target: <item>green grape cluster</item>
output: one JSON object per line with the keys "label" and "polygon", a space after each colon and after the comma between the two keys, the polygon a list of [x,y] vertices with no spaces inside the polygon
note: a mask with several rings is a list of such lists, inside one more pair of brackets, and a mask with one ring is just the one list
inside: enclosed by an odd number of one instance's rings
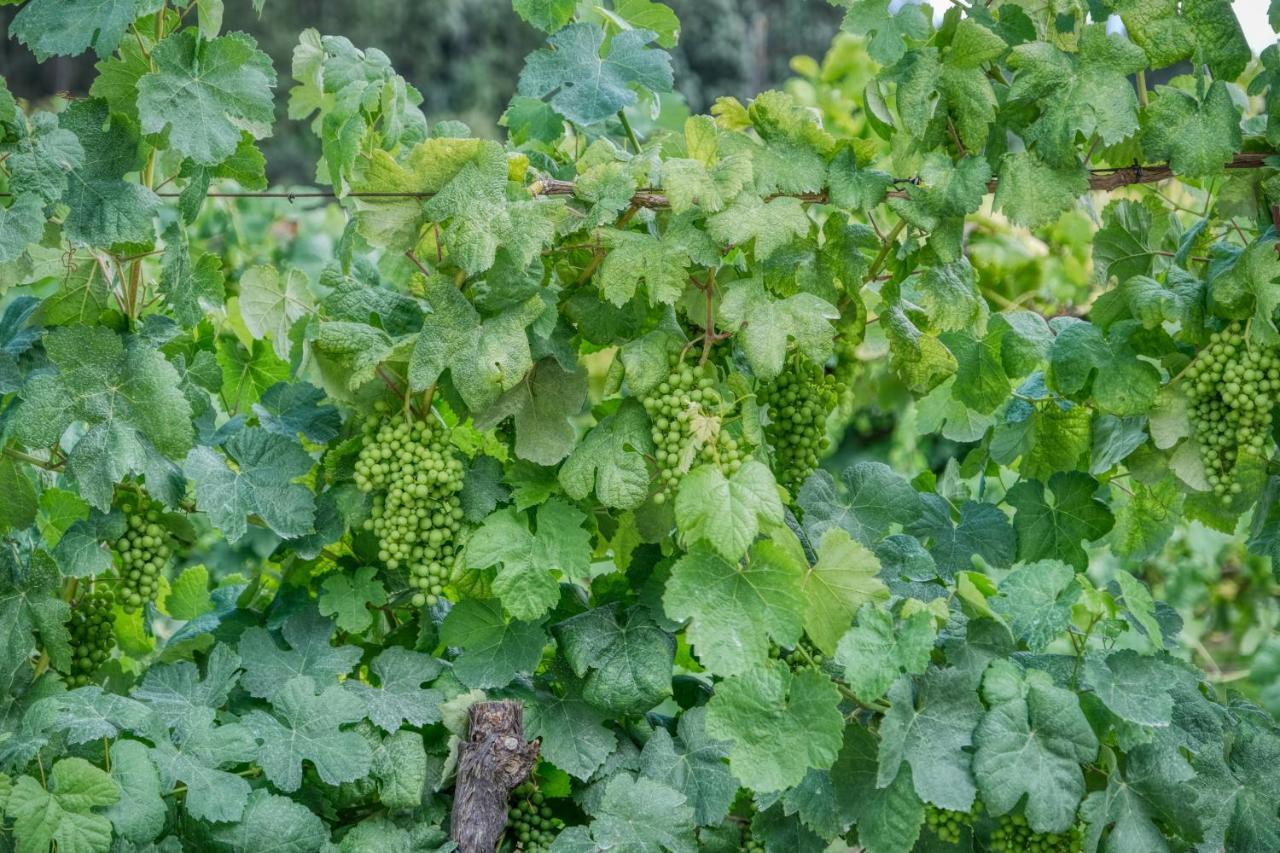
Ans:
{"label": "green grape cluster", "polygon": [[369,417],[364,426],[364,442],[355,464],[355,482],[362,491],[373,494],[372,514],[363,525],[378,537],[378,559],[390,570],[405,569],[414,592],[414,606],[434,605],[460,566],[464,534],[464,516],[459,495],[464,481],[464,466],[450,448],[448,432],[430,419],[416,420],[401,413],[390,415],[381,403],[376,414]]}
{"label": "green grape cluster", "polygon": [[654,455],[658,469],[654,502],[660,504],[672,497],[682,475],[698,464],[715,462],[726,475],[736,473],[747,457],[745,449],[723,426],[721,415],[723,401],[717,387],[714,367],[710,364],[690,365],[673,355],[669,361],[670,375],[640,399],[653,424],[651,434],[656,449]]}
{"label": "green grape cluster", "polygon": [[514,789],[513,794],[518,800],[509,810],[509,831],[513,839],[515,849],[532,853],[544,853],[549,849],[564,826],[564,822],[554,816],[551,807],[545,803],[543,794],[537,791],[532,783],[527,782]]}
{"label": "green grape cluster", "polygon": [[1081,834],[1078,827],[1072,827],[1068,832],[1044,834],[1035,832],[1030,828],[1024,815],[1020,814],[1004,815],[999,818],[997,828],[992,832],[990,849],[995,853],[1078,853],[1081,849]]}
{"label": "green grape cluster", "polygon": [[89,684],[92,675],[110,656],[115,644],[112,613],[113,597],[110,591],[101,586],[95,586],[75,603],[68,626],[72,653],[70,670],[67,674],[68,687],[75,688]]}
{"label": "green grape cluster", "polygon": [[1244,486],[1232,470],[1242,456],[1261,458],[1264,454],[1272,424],[1275,392],[1280,390],[1280,357],[1272,349],[1247,345],[1244,326],[1237,322],[1211,335],[1209,343],[1185,371],[1185,383],[1191,403],[1191,414],[1209,482],[1224,505],[1229,505]]}
{"label": "green grape cluster", "polygon": [[160,577],[174,552],[172,535],[162,526],[160,513],[147,496],[140,496],[135,506],[125,507],[126,531],[112,546],[119,558],[120,581],[117,591],[117,597],[124,611],[132,612],[154,599],[158,591]]}
{"label": "green grape cluster", "polygon": [[926,825],[935,836],[945,843],[954,845],[960,843],[964,828],[972,825],[981,810],[981,801],[975,801],[973,808],[968,812],[955,811],[939,808],[931,804],[926,804]]}
{"label": "green grape cluster", "polygon": [[821,456],[829,447],[826,426],[827,418],[840,400],[835,377],[827,374],[822,367],[800,355],[789,360],[787,369],[772,382],[762,384],[757,391],[757,399],[767,406],[769,422],[765,428],[766,436],[775,453],[778,481],[793,492],[817,466]]}
{"label": "green grape cluster", "polygon": [[782,649],[776,646],[770,648],[770,657],[774,659],[782,659],[792,671],[812,666],[820,668],[827,662],[825,656],[813,646],[806,642],[801,642],[797,647],[789,649]]}

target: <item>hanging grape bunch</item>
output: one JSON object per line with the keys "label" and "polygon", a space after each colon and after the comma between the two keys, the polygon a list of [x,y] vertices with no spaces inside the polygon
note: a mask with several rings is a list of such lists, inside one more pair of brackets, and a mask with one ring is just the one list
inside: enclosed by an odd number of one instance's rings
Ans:
{"label": "hanging grape bunch", "polygon": [[1234,471],[1237,463],[1246,457],[1262,459],[1272,424],[1273,392],[1280,389],[1280,360],[1273,349],[1248,345],[1243,325],[1237,322],[1211,335],[1209,343],[1186,370],[1185,383],[1191,403],[1191,414],[1210,486],[1225,506],[1244,488]]}
{"label": "hanging grape bunch", "polygon": [[1037,833],[1030,828],[1024,815],[1020,814],[1000,816],[997,827],[992,833],[990,850],[994,853],[1078,853],[1081,848],[1079,827],[1073,827],[1065,833]]}
{"label": "hanging grape bunch", "polygon": [[796,355],[789,359],[785,371],[770,383],[762,383],[757,392],[758,401],[768,406],[769,422],[764,430],[776,456],[776,474],[780,483],[793,492],[817,466],[820,458],[829,446],[825,422],[839,399],[835,377],[826,374],[823,368],[802,356]]}
{"label": "hanging grape bunch", "polygon": [[160,576],[174,553],[174,538],[163,525],[161,514],[155,503],[145,494],[140,494],[121,505],[126,524],[125,532],[112,546],[118,556],[120,581],[117,596],[122,608],[127,612],[133,612],[154,599],[158,591]]}
{"label": "hanging grape bunch", "polygon": [[692,468],[703,463],[715,463],[728,476],[740,468],[747,455],[740,442],[724,428],[722,415],[723,401],[717,388],[714,365],[708,364],[688,364],[673,354],[669,360],[670,370],[668,377],[640,399],[651,420],[657,468],[655,503],[661,504],[672,496],[682,476]]}
{"label": "hanging grape bunch", "polygon": [[968,812],[955,811],[939,808],[931,804],[926,805],[926,824],[930,831],[940,840],[948,844],[955,845],[961,842],[963,831],[965,827],[971,826],[981,811],[981,801],[975,801],[973,808]]}
{"label": "hanging grape bunch", "polygon": [[546,804],[543,796],[532,783],[527,782],[512,790],[516,801],[509,810],[509,832],[514,843],[514,850],[530,853],[544,853],[551,847],[564,824],[562,820],[553,816],[553,810]]}
{"label": "hanging grape bunch", "polygon": [[72,657],[70,669],[66,674],[68,687],[75,688],[89,685],[92,674],[108,659],[115,644],[112,613],[113,597],[107,587],[95,585],[74,603],[68,627]]}
{"label": "hanging grape bunch", "polygon": [[373,494],[373,510],[364,527],[377,535],[379,560],[391,571],[402,570],[408,572],[415,607],[435,603],[458,567],[462,551],[463,513],[459,496],[464,477],[464,466],[450,449],[448,432],[432,418],[415,419],[401,412],[390,416],[385,405],[380,402],[363,427],[364,443],[355,464],[355,482],[362,491]]}

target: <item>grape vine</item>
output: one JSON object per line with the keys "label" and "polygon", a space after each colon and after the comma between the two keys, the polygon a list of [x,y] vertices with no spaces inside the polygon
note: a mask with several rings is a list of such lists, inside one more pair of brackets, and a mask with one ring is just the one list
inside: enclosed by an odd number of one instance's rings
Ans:
{"label": "grape vine", "polygon": [[[664,2],[515,0],[511,33],[546,42],[527,56],[509,107],[482,135],[439,112],[379,48],[304,29],[284,74],[219,0],[91,3],[21,0],[7,4],[14,49],[97,68],[95,83],[67,97],[0,82],[0,850],[86,853],[443,851],[546,851],[1103,851],[1280,851],[1280,480],[1274,423],[1279,384],[1280,45],[1254,56],[1230,2],[918,3],[842,0],[842,30],[823,57],[796,57],[787,80],[742,99],[677,82],[681,21]],[[317,137],[314,187],[273,184],[262,142],[286,121]],[[254,0],[264,27],[294,27],[268,0]]]}

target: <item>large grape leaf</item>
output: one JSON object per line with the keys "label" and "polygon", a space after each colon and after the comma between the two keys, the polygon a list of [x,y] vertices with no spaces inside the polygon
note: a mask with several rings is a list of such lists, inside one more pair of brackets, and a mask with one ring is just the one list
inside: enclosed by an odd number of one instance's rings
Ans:
{"label": "large grape leaf", "polygon": [[1007,516],[996,506],[978,501],[965,501],[959,505],[959,521],[952,521],[950,504],[937,494],[921,494],[923,512],[919,519],[906,530],[911,534],[930,543],[929,549],[942,576],[949,579],[957,572],[973,569],[973,557],[979,557],[988,564],[997,567],[1005,567],[1013,561],[1016,547],[1015,534]]}
{"label": "large grape leaf", "polygon": [[27,246],[36,241],[42,236],[46,219],[44,212],[44,206],[39,197],[28,195],[19,197],[8,207],[0,207],[0,263],[7,263],[21,257]]}
{"label": "large grape leaf", "polygon": [[896,681],[900,673],[922,674],[926,670],[936,637],[932,614],[922,609],[901,620],[896,620],[889,610],[866,603],[859,612],[856,623],[841,638],[835,653],[835,660],[845,671],[846,680],[860,700],[867,702],[876,700]]}
{"label": "large grape leaf", "polygon": [[838,527],[865,544],[872,545],[888,533],[894,523],[909,525],[921,516],[922,510],[920,497],[906,480],[883,463],[863,461],[846,468],[841,477],[845,489],[842,493],[829,473],[820,469],[809,477],[799,490],[798,503],[804,511],[804,523],[811,537],[820,540],[827,530]]}
{"label": "large grape leaf", "polygon": [[1077,807],[1086,789],[1080,764],[1094,760],[1098,750],[1098,740],[1080,708],[1075,692],[1055,686],[1045,673],[1032,670],[1024,676],[1010,660],[996,660],[983,677],[983,693],[988,709],[974,733],[973,770],[983,802],[992,815],[1001,815],[1011,811],[1026,796],[1025,813],[1029,824],[1035,832],[1064,832],[1073,824]]}
{"label": "large grape leaf", "polygon": [[238,681],[241,659],[228,645],[218,644],[209,653],[203,678],[194,662],[182,661],[152,666],[132,693],[135,698],[145,703],[156,716],[170,728],[177,728],[190,716],[221,707]]}
{"label": "large grape leaf", "polygon": [[600,806],[594,811],[590,831],[597,849],[614,850],[667,850],[673,853],[691,853],[698,848],[694,841],[693,809],[687,804],[685,796],[662,782],[642,777],[636,778],[620,772],[608,781]]}
{"label": "large grape leaf", "polygon": [[690,620],[685,633],[704,667],[715,673],[726,675],[752,670],[767,660],[771,640],[782,646],[793,646],[802,635],[805,598],[801,589],[802,569],[787,552],[767,541],[753,547],[749,561],[732,562],[705,548],[695,546],[674,565],[663,596],[665,613],[677,621]]}
{"label": "large grape leaf", "polygon": [[465,686],[475,688],[506,687],[518,674],[532,672],[537,666],[548,638],[539,624],[508,619],[503,613],[502,606],[496,599],[464,599],[452,608],[440,628],[441,638],[446,645],[460,649],[462,654],[454,663],[454,673]]}
{"label": "large grape leaf", "polygon": [[314,300],[309,290],[307,276],[297,269],[286,269],[282,275],[275,267],[259,265],[250,268],[241,274],[239,285],[239,303],[245,326],[255,339],[269,339],[277,356],[287,360],[291,347],[290,330],[298,320],[314,311]]}
{"label": "large grape leaf", "polygon": [[28,46],[41,62],[52,56],[77,56],[92,47],[99,57],[107,57],[115,51],[130,25],[150,4],[145,0],[33,0],[12,19],[12,35]]}
{"label": "large grape leaf", "polygon": [[1046,559],[1018,566],[1000,582],[998,594],[990,600],[991,608],[1005,620],[1015,639],[1024,643],[1033,652],[1041,651],[1070,625],[1071,608],[1079,596],[1080,586],[1075,583],[1075,573],[1071,567],[1057,560]]}
{"label": "large grape leaf", "polygon": [[151,757],[160,774],[163,789],[170,792],[178,782],[186,786],[185,809],[193,818],[214,821],[230,821],[240,819],[250,792],[249,781],[226,768],[254,760],[258,753],[258,744],[250,729],[239,723],[215,724],[215,710],[202,707],[191,710],[167,735],[162,732],[155,737]]}
{"label": "large grape leaf", "polygon": [[801,582],[801,591],[805,600],[804,615],[805,632],[818,650],[828,655],[834,654],[839,640],[850,626],[858,609],[869,602],[883,601],[889,597],[889,590],[878,576],[881,566],[876,555],[842,529],[832,527],[824,533],[817,547],[816,561],[805,570]]}
{"label": "large grape leaf", "polygon": [[212,830],[212,837],[218,841],[222,849],[233,850],[243,853],[310,853],[323,847],[328,842],[328,831],[323,821],[302,804],[288,798],[273,794],[266,790],[256,790],[249,797],[242,815],[234,822],[218,826]]}
{"label": "large grape leaf", "polygon": [[179,387],[179,374],[160,354],[139,337],[122,338],[106,327],[67,327],[52,330],[45,339],[45,350],[58,373],[36,373],[29,378],[20,392],[21,401],[11,423],[14,436],[31,447],[46,447],[57,443],[73,423],[83,423],[88,429],[69,451],[68,471],[76,476],[81,495],[104,512],[110,507],[113,486],[129,474],[148,474],[161,470],[155,452],[171,458],[182,455],[192,445],[191,407]]}
{"label": "large grape leaf", "polygon": [[377,686],[355,681],[347,681],[348,689],[364,700],[368,719],[390,734],[400,729],[403,724],[419,727],[441,720],[439,705],[444,696],[438,689],[422,688],[422,684],[434,680],[442,670],[441,663],[428,655],[395,646],[384,649],[371,663],[370,670],[378,679]]}
{"label": "large grape leaf", "polygon": [[16,547],[0,548],[0,686],[9,687],[26,675],[37,650],[37,642],[48,653],[54,666],[65,669],[71,662],[69,636],[65,623],[70,615],[70,608],[60,595],[61,578],[55,560],[41,549],[21,556]]}
{"label": "large grape leaf", "polygon": [[693,469],[681,480],[675,503],[676,518],[682,541],[686,543],[704,543],[729,560],[737,560],[746,553],[763,525],[780,524],[783,519],[783,509],[772,472],[761,461],[749,460],[727,478],[716,465],[706,464]]}
{"label": "large grape leaf", "polygon": [[63,200],[70,210],[64,222],[65,234],[74,245],[105,246],[121,242],[146,243],[154,237],[153,218],[159,208],[159,200],[155,193],[136,181],[124,180],[124,176],[138,167],[139,142],[136,134],[125,121],[111,117],[107,103],[99,99],[76,100],[61,116],[61,125],[76,135],[84,154],[83,162],[69,174]]}
{"label": "large grape leaf", "polygon": [[312,608],[288,617],[280,632],[288,648],[282,649],[267,629],[257,626],[247,629],[241,636],[238,649],[244,664],[243,686],[253,696],[271,700],[282,687],[296,676],[306,676],[323,685],[347,674],[360,659],[360,648],[353,646],[333,646],[331,641],[336,629],[335,625]]}
{"label": "large grape leaf", "polygon": [[1097,481],[1082,472],[1054,473],[1047,486],[1052,503],[1047,502],[1043,484],[1037,481],[1023,481],[1007,491],[1006,501],[1016,509],[1013,524],[1018,536],[1018,558],[1025,561],[1048,559],[1061,560],[1081,571],[1087,566],[1087,555],[1080,542],[1097,540],[1110,530],[1114,523],[1113,516],[1106,505],[1094,497]]}
{"label": "large grape leaf", "polygon": [[648,418],[639,403],[633,400],[625,400],[615,413],[604,418],[584,436],[561,466],[557,478],[567,494],[575,500],[586,499],[593,491],[601,504],[618,509],[634,509],[642,504],[648,496],[649,476],[646,454],[652,454],[653,446]]}
{"label": "large grape leaf", "polygon": [[891,65],[903,57],[910,42],[924,40],[930,32],[930,20],[920,7],[914,4],[903,4],[894,11],[891,0],[839,0],[848,9],[841,28],[848,32],[868,36],[867,50],[871,57],[883,65]]}
{"label": "large grape leaf", "polygon": [[806,668],[793,673],[782,663],[764,664],[722,681],[707,706],[706,730],[709,737],[730,742],[729,767],[744,786],[761,793],[781,790],[799,783],[809,768],[825,768],[833,765],[842,744],[843,726],[839,693],[834,683],[818,669]]}
{"label": "large grape leaf", "polygon": [[610,250],[600,267],[598,275],[600,289],[604,297],[617,306],[625,305],[633,298],[640,284],[644,284],[650,304],[673,304],[680,298],[688,285],[688,270],[691,263],[687,246],[676,240],[664,240],[646,233],[610,229],[602,232],[602,241]]}
{"label": "large grape leaf", "polygon": [[885,787],[880,787],[876,742],[873,734],[861,726],[853,725],[846,729],[842,749],[830,775],[838,802],[843,809],[855,817],[859,843],[870,853],[896,853],[914,848],[925,818],[925,806],[915,794],[910,766],[901,768],[896,777]]}
{"label": "large grape leaf", "polygon": [[978,791],[970,771],[972,734],[984,711],[969,674],[960,670],[931,668],[917,683],[904,675],[888,691],[890,707],[881,724],[877,784],[885,788],[893,783],[904,761],[911,766],[914,789],[921,800],[947,810],[966,812],[972,807]]}
{"label": "large grape leaf", "polygon": [[31,775],[18,778],[8,798],[6,813],[13,821],[13,833],[19,853],[35,853],[55,847],[66,853],[104,853],[110,847],[112,824],[108,818],[94,810],[112,805],[120,798],[120,788],[108,774],[78,756],[57,760],[49,774],[48,789]]}
{"label": "large grape leaf", "polygon": [[376,578],[378,571],[377,566],[364,566],[349,574],[341,572],[329,575],[321,584],[321,594],[318,599],[320,614],[334,619],[339,629],[349,633],[362,633],[373,623],[373,614],[369,607],[379,608],[387,603],[387,595],[383,582]]}
{"label": "large grape leaf", "polygon": [[706,732],[705,707],[687,709],[677,721],[677,737],[673,738],[663,727],[656,728],[642,749],[640,770],[642,774],[671,786],[685,795],[688,803],[694,810],[694,822],[700,826],[718,823],[728,813],[738,787],[724,760],[729,755],[729,743],[710,738]]}
{"label": "large grape leaf", "polygon": [[1147,58],[1142,50],[1119,34],[1108,34],[1104,23],[1086,25],[1080,32],[1078,53],[1070,54],[1047,42],[1034,41],[1019,45],[1012,50],[1008,62],[1017,71],[1008,95],[1011,100],[1037,102],[1040,107],[1040,115],[1023,133],[1044,162],[1056,168],[1073,168],[1077,166],[1076,134],[1082,134],[1087,139],[1096,134],[1104,144],[1114,145],[1131,136],[1138,128],[1138,101],[1128,76],[1147,67]]}
{"label": "large grape leaf", "polygon": [[578,509],[562,500],[550,500],[537,511],[537,533],[532,532],[526,519],[510,507],[491,514],[467,542],[465,554],[467,565],[474,569],[499,568],[492,587],[505,608],[515,618],[527,621],[539,618],[554,606],[560,594],[557,572],[567,578],[586,578],[590,561],[590,534],[580,526],[587,519]]}
{"label": "large grape leaf", "polygon": [[615,604],[586,611],[555,626],[554,631],[562,655],[577,676],[584,679],[582,686],[583,698],[595,706],[615,714],[640,713],[650,710],[671,692],[672,667],[675,647],[672,637],[656,625],[641,607],[621,613]]}
{"label": "large grape leaf", "polygon": [[573,23],[559,30],[548,39],[548,47],[535,52],[528,57],[519,79],[518,94],[535,98],[547,98],[554,109],[574,124],[589,125],[611,117],[621,109],[637,102],[636,87],[658,92],[670,91],[672,84],[671,58],[664,50],[646,47],[658,37],[651,30],[631,29],[615,35],[602,56],[605,33],[601,27],[587,23]]}
{"label": "large grape leaf", "polygon": [[540,694],[535,699],[525,701],[525,722],[527,735],[541,739],[543,757],[562,770],[581,780],[590,779],[617,747],[617,737],[613,730],[604,725],[606,716],[571,693],[559,696]]}
{"label": "large grape leaf", "polygon": [[840,313],[833,305],[810,293],[797,293],[782,299],[775,299],[767,292],[759,278],[736,282],[728,286],[720,306],[721,321],[727,326],[737,330],[743,353],[756,376],[763,380],[771,380],[783,372],[787,352],[793,346],[817,364],[824,364],[832,353],[834,333],[832,322],[839,319]]}
{"label": "large grape leaf", "polygon": [[274,116],[272,92],[277,77],[269,57],[258,49],[253,37],[239,32],[207,40],[192,29],[182,29],[164,39],[150,52],[154,70],[139,79],[137,105],[143,132],[155,134],[167,131],[170,147],[201,165],[212,166],[230,157],[240,144],[242,130],[249,129],[256,137],[269,136]]}
{"label": "large grape leaf", "polygon": [[571,453],[577,443],[577,432],[572,421],[580,412],[587,398],[587,374],[579,366],[567,371],[556,358],[544,358],[537,362],[530,373],[498,399],[489,410],[476,417],[476,426],[487,430],[511,416],[514,424],[516,456],[538,464],[550,466],[558,463]]}
{"label": "large grape leaf", "polygon": [[248,532],[248,518],[252,515],[283,538],[298,537],[314,531],[315,497],[309,488],[294,481],[308,473],[315,462],[295,441],[259,428],[247,428],[237,433],[224,444],[225,457],[212,448],[202,446],[191,450],[183,467],[187,475],[195,484],[197,504],[233,543]]}
{"label": "large grape leaf", "polygon": [[162,796],[159,775],[149,755],[149,750],[141,742],[124,739],[112,743],[109,750],[111,775],[120,789],[121,797],[104,812],[111,821],[117,836],[137,844],[144,844],[153,840],[163,831],[168,810]]}
{"label": "large grape leaf", "polygon": [[286,792],[296,791],[302,784],[302,763],[309,762],[323,781],[331,785],[354,781],[367,775],[373,762],[369,743],[358,733],[340,730],[341,726],[358,722],[365,717],[365,702],[338,684],[331,684],[318,692],[315,681],[308,676],[297,676],[282,685],[271,697],[272,711],[253,710],[243,717],[243,722],[261,740],[261,751],[257,759],[266,777],[279,789]]}
{"label": "large grape leaf", "polygon": [[1120,649],[1104,656],[1091,656],[1086,658],[1082,672],[1083,681],[1092,688],[1107,708],[1119,718],[1138,725],[1159,727],[1170,725],[1174,703],[1169,691],[1176,679],[1171,664],[1161,657],[1142,655],[1132,649]]}

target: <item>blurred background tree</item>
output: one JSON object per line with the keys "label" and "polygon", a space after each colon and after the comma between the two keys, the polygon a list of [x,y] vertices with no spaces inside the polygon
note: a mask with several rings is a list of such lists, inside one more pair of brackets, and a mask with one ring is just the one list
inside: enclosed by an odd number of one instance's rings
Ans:
{"label": "blurred background tree", "polygon": [[[324,34],[344,34],[359,48],[375,47],[387,53],[397,71],[421,91],[428,121],[456,119],[467,123],[477,135],[498,136],[496,121],[510,99],[526,55],[542,45],[545,37],[513,16],[506,0],[364,0],[358,4],[333,0],[268,0],[260,17],[252,13],[250,0],[231,0],[227,5],[227,28],[249,31],[272,58],[282,81],[288,81],[292,51],[302,29],[312,27]],[[839,25],[842,12],[828,4],[811,0],[668,0],[682,22],[681,41],[675,53],[677,79],[692,111],[705,111],[715,97],[730,95],[745,99],[788,78],[790,57],[801,54],[822,57]],[[15,94],[37,102],[59,92],[83,96],[95,75],[92,53],[74,59],[54,58],[40,65],[24,46],[8,37],[8,25],[18,7],[0,7],[0,24],[6,36],[0,43],[0,69]],[[310,166],[318,157],[317,143],[303,125],[283,124],[265,146],[269,176],[276,182],[310,182]]]}

